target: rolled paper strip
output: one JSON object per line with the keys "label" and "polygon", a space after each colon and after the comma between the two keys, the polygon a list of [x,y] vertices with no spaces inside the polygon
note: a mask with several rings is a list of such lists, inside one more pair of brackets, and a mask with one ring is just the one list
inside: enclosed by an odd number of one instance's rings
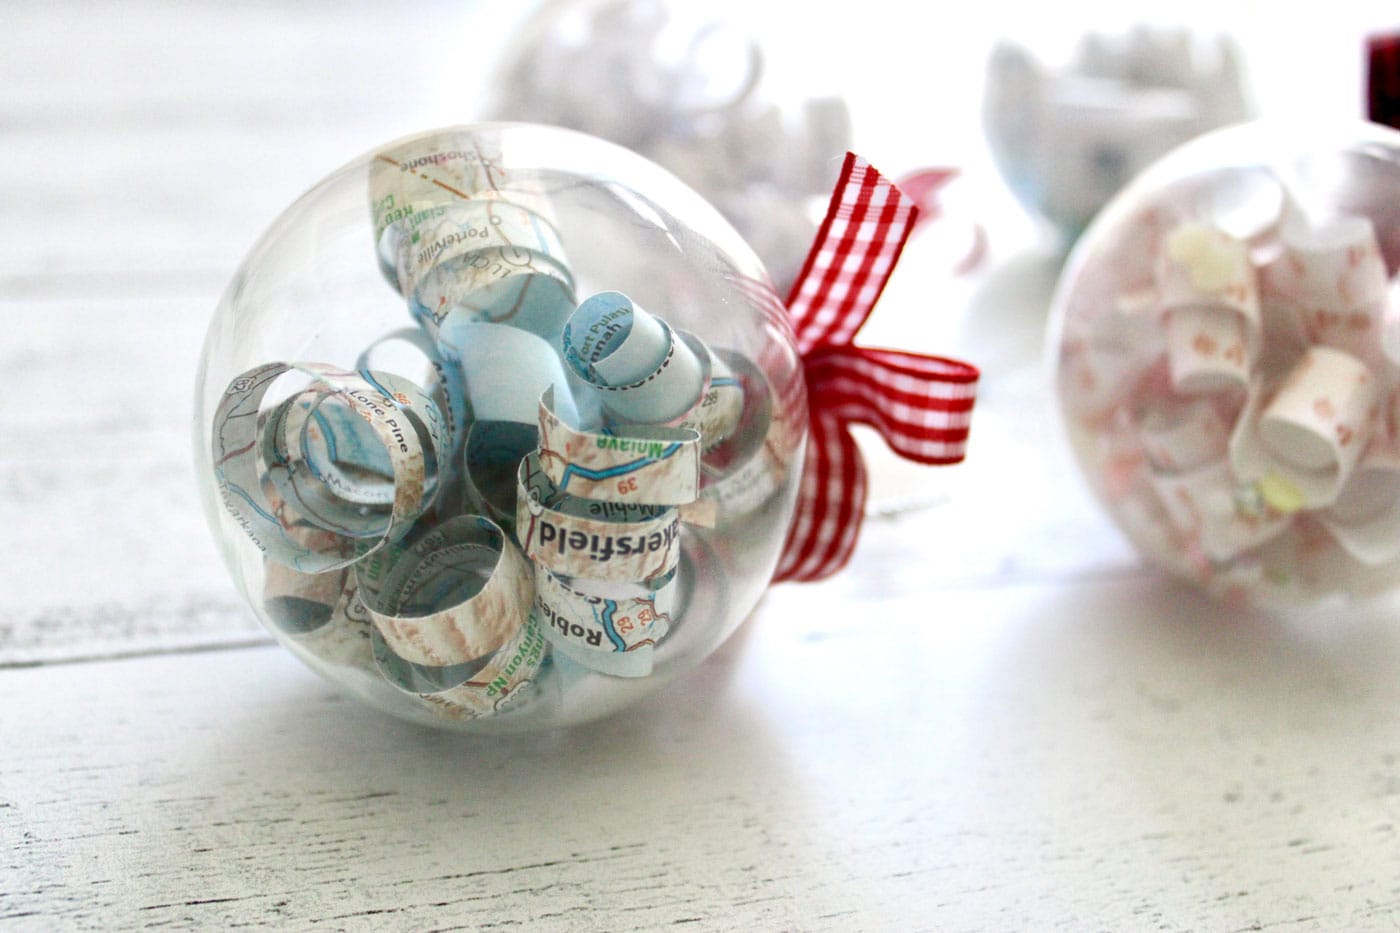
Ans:
{"label": "rolled paper strip", "polygon": [[354,566],[361,597],[383,641],[401,660],[421,666],[441,668],[469,663],[498,650],[524,621],[535,593],[530,569],[496,523],[477,516],[460,516],[428,529],[416,529],[407,539],[364,558]]}
{"label": "rolled paper strip", "polygon": [[467,500],[475,510],[488,516],[508,530],[514,531],[518,468],[523,458],[535,450],[538,444],[538,426],[508,422],[475,422],[469,430],[464,453],[464,484]]}
{"label": "rolled paper strip", "polygon": [[[328,395],[317,393],[314,403],[303,405],[305,393],[285,410],[281,440],[292,462],[303,462],[317,479],[346,501],[366,505],[387,505],[393,498],[392,467],[382,446],[375,444],[364,419]],[[418,437],[424,458],[424,501],[430,505],[436,499],[440,478],[440,458],[452,449],[452,427],[439,408],[415,383],[390,373],[359,371],[360,375],[384,395],[399,404]]]}
{"label": "rolled paper strip", "polygon": [[549,203],[532,179],[513,177],[499,152],[480,133],[438,133],[430,138],[413,139],[378,153],[370,164],[369,189],[375,241],[383,270],[394,286],[404,290],[398,278],[402,228],[412,230],[414,217],[422,218],[436,208],[459,200],[494,200],[516,205],[549,220]]}
{"label": "rolled paper strip", "polygon": [[1105,417],[1117,410],[1131,397],[1133,388],[1144,375],[1147,367],[1130,355],[1099,351],[1089,344],[1065,344],[1059,363],[1059,381],[1073,390],[1065,392],[1066,403],[1072,406],[1076,415],[1084,420],[1093,421]]}
{"label": "rolled paper strip", "polygon": [[439,205],[455,199],[470,196],[486,182],[479,152],[466,150],[471,142],[463,141],[464,147],[443,147],[434,142],[412,143],[378,154],[370,166],[369,189],[374,242],[381,270],[389,282],[397,289],[403,290],[399,277],[400,229]]}
{"label": "rolled paper strip", "polygon": [[565,324],[562,343],[566,362],[582,378],[601,392],[604,408],[620,421],[634,423],[667,424],[690,413],[704,394],[708,354],[699,355],[686,340],[678,340],[669,325],[636,306],[628,297],[618,292],[602,292],[584,301]]}
{"label": "rolled paper strip", "polygon": [[[444,424],[440,414],[425,410],[433,404],[420,393],[417,398],[381,386],[373,374],[347,371],[324,364],[274,362],[254,368],[233,379],[214,413],[211,446],[215,475],[224,508],[266,557],[304,572],[323,572],[347,565],[355,558],[348,549],[357,544],[369,551],[402,533],[427,506],[424,444],[437,438],[426,426]],[[289,444],[282,429],[289,413],[317,409],[326,395],[361,419],[388,457],[392,487],[387,510],[372,510],[339,496],[310,466],[316,456],[310,419],[300,437]],[[262,418],[258,409],[271,384],[284,373],[297,372],[312,379],[309,387]],[[308,540],[298,530],[308,527],[330,532]]]}
{"label": "rolled paper strip", "polygon": [[475,421],[470,425],[464,449],[465,489],[475,507],[512,531],[515,519],[517,474],[521,459],[538,447],[538,400],[551,389],[564,417],[578,419],[566,373],[557,352],[543,338],[522,330],[496,324],[463,323],[450,330],[466,381],[467,394]]}
{"label": "rolled paper strip", "polygon": [[1190,471],[1227,457],[1230,429],[1214,404],[1206,400],[1197,399],[1182,403],[1171,403],[1158,399],[1138,421],[1144,452],[1155,470],[1167,473]]}
{"label": "rolled paper strip", "polygon": [[1382,314],[1381,333],[1381,349],[1388,363],[1393,366],[1400,366],[1400,279],[1396,279],[1389,285],[1386,309]]}
{"label": "rolled paper strip", "polygon": [[546,637],[557,650],[582,665],[615,676],[647,676],[652,671],[652,649],[666,634],[675,610],[677,573],[673,571],[651,586],[613,584],[600,586],[582,581],[569,582],[540,567],[536,579],[535,611]]}
{"label": "rolled paper strip", "polygon": [[1247,331],[1256,336],[1260,325],[1258,284],[1247,243],[1231,236],[1218,228],[1198,223],[1186,223],[1170,231],[1157,258],[1155,277],[1163,311],[1189,307],[1210,307],[1234,312],[1244,319]]}
{"label": "rolled paper strip", "polygon": [[1363,364],[1342,352],[1328,348],[1312,347],[1277,391],[1268,393],[1260,382],[1254,385],[1231,439],[1230,460],[1242,482],[1255,484],[1273,507],[1283,512],[1325,508],[1336,502],[1368,440],[1376,392],[1375,381]]}
{"label": "rolled paper strip", "polygon": [[[454,427],[444,410],[417,381],[394,373],[371,370],[358,370],[359,375],[388,398],[392,400],[405,412],[424,438],[424,451],[426,456],[435,458],[449,450],[454,442]],[[429,379],[432,374],[424,374]]]}
{"label": "rolled paper strip", "polygon": [[616,583],[638,583],[662,577],[674,570],[679,556],[680,530],[679,513],[675,507],[592,501],[560,494],[545,471],[536,452],[521,461],[518,476],[516,534],[526,558],[562,576]]}
{"label": "rolled paper strip", "polygon": [[538,411],[539,425],[539,461],[552,483],[562,494],[610,502],[681,505],[694,501],[699,495],[701,435],[694,430],[634,425],[611,432],[590,432],[573,428],[554,411],[554,390],[551,386],[541,398]]}
{"label": "rolled paper strip", "polygon": [[791,470],[800,470],[805,447],[806,422],[787,416],[778,404],[768,383],[751,363],[746,363],[740,371],[745,385],[745,409],[733,439],[708,455],[702,463],[701,501],[712,504],[716,512],[716,521],[732,522],[765,506],[778,493]]}
{"label": "rolled paper strip", "polygon": [[643,644],[627,652],[614,653],[593,651],[579,648],[563,639],[551,642],[555,659],[567,659],[585,669],[615,677],[638,678],[650,676],[654,670],[656,645],[649,643]]}
{"label": "rolled paper strip", "polygon": [[1286,225],[1281,236],[1283,252],[1262,271],[1272,299],[1280,304],[1282,312],[1294,314],[1311,343],[1334,347],[1366,360],[1372,356],[1388,300],[1389,280],[1371,219],[1358,216],[1344,216],[1323,224],[1296,222]]}
{"label": "rolled paper strip", "polygon": [[654,371],[672,350],[671,334],[664,323],[632,303],[627,296],[619,292],[601,292],[587,299],[580,305],[567,327],[564,346],[566,359],[580,376],[601,385],[612,385],[631,382]]}
{"label": "rolled paper strip", "polygon": [[1138,358],[1155,358],[1161,351],[1160,318],[1161,297],[1154,287],[1140,287],[1115,295],[1108,312],[1094,318],[1094,328],[1082,328],[1093,345],[1106,348]]}
{"label": "rolled paper strip", "polygon": [[[343,397],[323,392],[314,385],[278,406],[267,419],[261,456],[268,469],[262,485],[314,525],[355,539],[374,538],[383,534],[393,502],[401,490],[385,448],[376,436],[374,425],[343,403]],[[401,448],[420,451],[422,463],[419,513],[432,506],[439,488],[439,452],[447,448],[449,433],[438,410],[417,387],[392,375],[361,372],[358,376],[399,409],[383,418]]]}
{"label": "rolled paper strip", "polygon": [[[356,412],[335,402],[335,398],[304,392],[283,402],[268,419],[269,430],[265,433],[268,443],[276,449],[280,459],[295,458],[313,472],[316,479],[334,489],[336,496],[348,502],[364,505],[386,505],[392,500],[394,491],[391,460],[367,424]],[[281,494],[290,498],[294,493],[282,488]]]}
{"label": "rolled paper strip", "polygon": [[730,354],[733,366],[692,335],[679,331],[681,339],[690,346],[693,353],[705,363],[704,391],[691,410],[676,422],[676,427],[694,430],[699,434],[702,451],[707,453],[728,440],[735,431],[743,414],[745,399],[744,383],[736,373],[735,368],[752,369],[736,354]]}
{"label": "rolled paper strip", "polygon": [[1331,533],[1346,552],[1364,564],[1375,566],[1386,563],[1400,556],[1400,454],[1390,444],[1380,449],[1373,443],[1358,464],[1351,478],[1333,506],[1318,516],[1319,520]]}
{"label": "rolled paper strip", "polygon": [[487,249],[510,249],[543,255],[566,267],[567,263],[559,233],[550,222],[541,216],[516,205],[493,199],[450,201],[414,215],[396,229],[395,254],[400,265],[399,276],[406,290],[416,290],[419,280],[430,271]]}
{"label": "rolled paper strip", "polygon": [[1167,312],[1166,321],[1167,352],[1173,388],[1184,395],[1205,395],[1243,387],[1248,384],[1253,353],[1249,348],[1250,340],[1242,317],[1230,311],[1207,307],[1178,307]]}
{"label": "rolled paper strip", "polygon": [[1154,287],[1143,286],[1094,300],[1093,326],[1084,317],[1067,321],[1059,365],[1061,383],[1074,389],[1068,398],[1082,417],[1093,420],[1104,417],[1121,406],[1132,395],[1137,384],[1166,355],[1167,347],[1158,293]]}
{"label": "rolled paper strip", "polygon": [[476,422],[508,422],[531,425],[538,424],[538,401],[550,387],[556,387],[555,402],[565,418],[578,418],[563,364],[556,350],[543,338],[523,330],[486,323],[462,323],[443,333],[443,338],[458,358],[465,376],[467,396]]}
{"label": "rolled paper strip", "polygon": [[501,152],[490,149],[478,135],[444,133],[428,138],[410,140],[377,153],[371,165],[369,181],[376,237],[380,236],[390,225],[429,208],[457,199],[464,199],[496,187],[491,173],[500,170]]}
{"label": "rolled paper strip", "polygon": [[361,669],[367,673],[372,673],[374,668],[371,633],[372,627],[368,612],[360,598],[355,575],[347,571],[336,576],[342,581],[341,591],[325,624],[304,633],[292,635],[292,640],[297,647],[324,662]]}
{"label": "rolled paper strip", "polygon": [[1267,508],[1253,508],[1249,502],[1243,501],[1239,487],[1227,461],[1222,460],[1190,472],[1173,474],[1152,473],[1150,481],[1172,523],[1186,540],[1197,544],[1209,560],[1219,563],[1228,562],[1272,539],[1288,527],[1291,517]]}
{"label": "rolled paper strip", "polygon": [[509,325],[537,335],[555,345],[574,304],[573,280],[567,268],[542,254],[513,248],[492,248],[475,252],[452,265],[433,269],[412,294],[411,307],[418,319],[439,339],[452,346],[457,340],[453,332],[458,323],[486,322]]}
{"label": "rolled paper strip", "polygon": [[574,306],[573,281],[558,233],[546,218],[514,205],[494,200],[471,200],[440,205],[412,217],[403,225],[396,225],[397,239],[393,245],[400,288],[424,323],[435,333],[449,316],[507,323],[555,341]]}
{"label": "rolled paper strip", "polygon": [[1262,413],[1258,428],[1259,437],[1275,458],[1298,469],[1323,472],[1338,471],[1343,485],[1369,439],[1371,420],[1377,400],[1377,383],[1364,364],[1350,355],[1330,348],[1314,347],[1296,365]]}
{"label": "rolled paper strip", "polygon": [[[426,383],[426,393],[443,417],[450,436],[442,451],[456,450],[464,441],[469,408],[465,396],[465,386],[459,369],[444,360],[435,341],[419,327],[405,327],[387,333],[375,340],[356,358],[356,370],[361,372],[372,371],[395,378],[385,367],[374,365],[376,355],[386,347],[398,343],[407,344],[420,354],[430,373]],[[407,384],[416,388],[412,380],[407,380]]]}
{"label": "rolled paper strip", "polygon": [[409,664],[392,653],[382,639],[378,628],[373,629],[375,662],[385,679],[400,690],[417,695],[423,703],[442,715],[453,718],[472,719],[494,715],[522,702],[544,659],[547,643],[540,626],[531,614],[502,647],[482,662],[434,670]]}
{"label": "rolled paper strip", "polygon": [[432,374],[428,382],[428,393],[445,417],[451,429],[452,447],[454,454],[465,441],[467,421],[471,416],[466,397],[465,381],[459,368],[436,355],[431,360]]}
{"label": "rolled paper strip", "polygon": [[463,452],[470,415],[462,372],[455,363],[447,360],[439,353],[436,343],[419,327],[411,330],[424,345],[430,366],[430,372],[425,387],[427,393],[442,414],[451,431],[452,445],[445,449],[439,464],[439,479],[433,508],[438,516],[455,516],[467,511],[465,499],[468,484],[463,481]]}
{"label": "rolled paper strip", "polygon": [[1304,305],[1322,305],[1346,309],[1384,302],[1389,282],[1372,221],[1365,216],[1345,215],[1323,222],[1309,222],[1297,219],[1285,224],[1281,233],[1282,251],[1280,257],[1268,265],[1265,274],[1272,288]]}
{"label": "rolled paper strip", "polygon": [[[334,611],[342,596],[347,570],[343,567],[332,571],[311,574],[302,572],[273,560],[265,559],[262,603],[264,611],[280,631],[292,636],[301,636],[317,630],[331,621]],[[314,529],[298,529],[303,532],[315,535],[326,534]]]}

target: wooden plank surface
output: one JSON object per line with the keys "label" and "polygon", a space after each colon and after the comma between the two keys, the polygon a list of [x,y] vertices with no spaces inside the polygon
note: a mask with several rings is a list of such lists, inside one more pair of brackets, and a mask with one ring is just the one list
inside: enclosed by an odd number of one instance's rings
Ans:
{"label": "wooden plank surface", "polygon": [[266,648],[9,671],[0,681],[5,755],[0,771],[6,842],[0,853],[0,919],[36,918],[67,928],[109,928],[114,922],[201,927],[238,925],[427,928],[648,929],[695,920],[704,929],[1373,929],[1400,917],[1400,684],[1400,640],[1385,614],[1335,621],[1330,632],[1253,617],[1218,626],[1206,605],[1157,580],[944,591],[933,614],[918,596],[865,601],[860,619],[833,620],[824,587],[775,589],[745,631],[701,670],[619,717],[565,734],[515,738],[447,736],[393,722],[340,696],[279,650]]}
{"label": "wooden plank surface", "polygon": [[[683,924],[704,929],[1386,929],[1400,923],[1400,639],[1385,609],[1286,619],[1230,615],[1144,570],[1090,500],[1060,439],[1040,360],[1053,258],[1021,248],[1035,231],[1021,217],[995,229],[996,263],[973,279],[950,281],[934,239],[914,240],[866,338],[977,360],[986,374],[970,462],[954,471],[916,471],[870,444],[876,510],[848,573],[819,586],[774,588],[741,633],[700,669],[616,718],[566,733],[514,738],[439,734],[393,721],[342,696],[268,641],[222,572],[189,469],[194,370],[208,317],[241,257],[279,210],[330,169],[387,138],[471,118],[489,58],[527,7],[483,1],[422,6],[8,3],[0,78],[0,362],[7,393],[0,424],[0,928],[650,929]],[[888,89],[959,87],[1007,16],[956,29],[887,30],[878,19],[850,25],[818,5],[802,37],[812,45],[885,36],[884,59],[854,68],[863,152],[890,171],[979,153],[975,94],[934,94],[918,115],[888,104]],[[1336,99],[1356,81],[1334,68],[1309,98],[1269,45],[1270,97],[1304,109]],[[1381,15],[1366,4],[1327,20],[1315,36],[1333,55]],[[985,175],[991,209],[1009,203]],[[757,19],[782,22],[782,7],[761,7]]]}

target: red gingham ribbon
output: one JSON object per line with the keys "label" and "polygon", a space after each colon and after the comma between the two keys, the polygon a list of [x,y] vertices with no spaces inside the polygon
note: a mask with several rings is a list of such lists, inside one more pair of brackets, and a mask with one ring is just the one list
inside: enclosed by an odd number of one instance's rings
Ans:
{"label": "red gingham ribbon", "polygon": [[1368,39],[1368,117],[1372,121],[1400,129],[1400,34],[1374,35]]}
{"label": "red gingham ribbon", "polygon": [[[905,196],[912,199],[918,210],[914,224],[915,231],[945,216],[944,207],[940,200],[943,191],[961,175],[960,169],[949,167],[939,167],[916,170],[901,177],[895,185]],[[973,222],[969,223],[965,221],[959,225],[966,228],[967,242],[965,252],[949,267],[953,273],[959,275],[967,274],[979,266],[986,257],[988,250],[987,234],[981,223]]]}
{"label": "red gingham ribbon", "polygon": [[957,361],[902,351],[859,347],[853,342],[886,284],[918,215],[916,205],[863,159],[848,153],[826,216],[787,302],[805,372],[810,416],[810,433],[797,508],[774,580],[815,581],[841,570],[852,554],[864,515],[867,482],[865,466],[848,426],[857,422],[872,426],[899,455],[921,463],[948,464],[963,459],[978,376],[976,368]]}
{"label": "red gingham ribbon", "polygon": [[953,182],[960,174],[960,170],[954,167],[928,167],[901,176],[896,185],[902,193],[913,201],[919,212],[915,220],[916,228],[931,222],[940,216],[942,209],[938,199],[942,190]]}

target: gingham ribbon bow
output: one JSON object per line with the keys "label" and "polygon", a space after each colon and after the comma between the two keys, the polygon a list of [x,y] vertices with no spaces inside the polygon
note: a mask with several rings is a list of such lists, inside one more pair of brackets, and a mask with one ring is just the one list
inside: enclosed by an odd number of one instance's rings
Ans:
{"label": "gingham ribbon bow", "polygon": [[877,301],[917,219],[918,207],[862,158],[848,152],[824,221],[787,302],[805,372],[810,416],[810,433],[796,512],[774,580],[814,581],[841,570],[852,555],[864,516],[867,482],[863,459],[848,426],[857,422],[872,426],[904,458],[927,464],[949,464],[963,460],[979,371],[962,362],[910,352],[857,346],[853,340]]}

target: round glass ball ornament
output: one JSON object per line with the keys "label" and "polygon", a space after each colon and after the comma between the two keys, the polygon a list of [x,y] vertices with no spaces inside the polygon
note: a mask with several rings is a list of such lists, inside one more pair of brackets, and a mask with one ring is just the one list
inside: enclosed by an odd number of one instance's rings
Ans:
{"label": "round glass ball ornament", "polygon": [[385,711],[432,725],[484,730],[550,728],[607,715],[699,664],[736,629],[767,586],[790,524],[806,430],[805,388],[786,315],[758,258],[716,210],[669,173],[628,150],[578,132],[524,124],[483,124],[436,131],[386,144],[334,171],[286,210],[247,255],[213,316],[197,377],[195,449],[205,511],[234,581],[266,628],[317,672]]}
{"label": "round glass ball ornament", "polygon": [[1161,160],[1112,201],[1073,251],[1054,298],[1052,332],[1058,395],[1074,451],[1097,496],[1147,559],[1215,594],[1264,604],[1285,605],[1384,595],[1400,584],[1400,296],[1400,133],[1369,123],[1298,127],[1259,122],[1210,133]]}

